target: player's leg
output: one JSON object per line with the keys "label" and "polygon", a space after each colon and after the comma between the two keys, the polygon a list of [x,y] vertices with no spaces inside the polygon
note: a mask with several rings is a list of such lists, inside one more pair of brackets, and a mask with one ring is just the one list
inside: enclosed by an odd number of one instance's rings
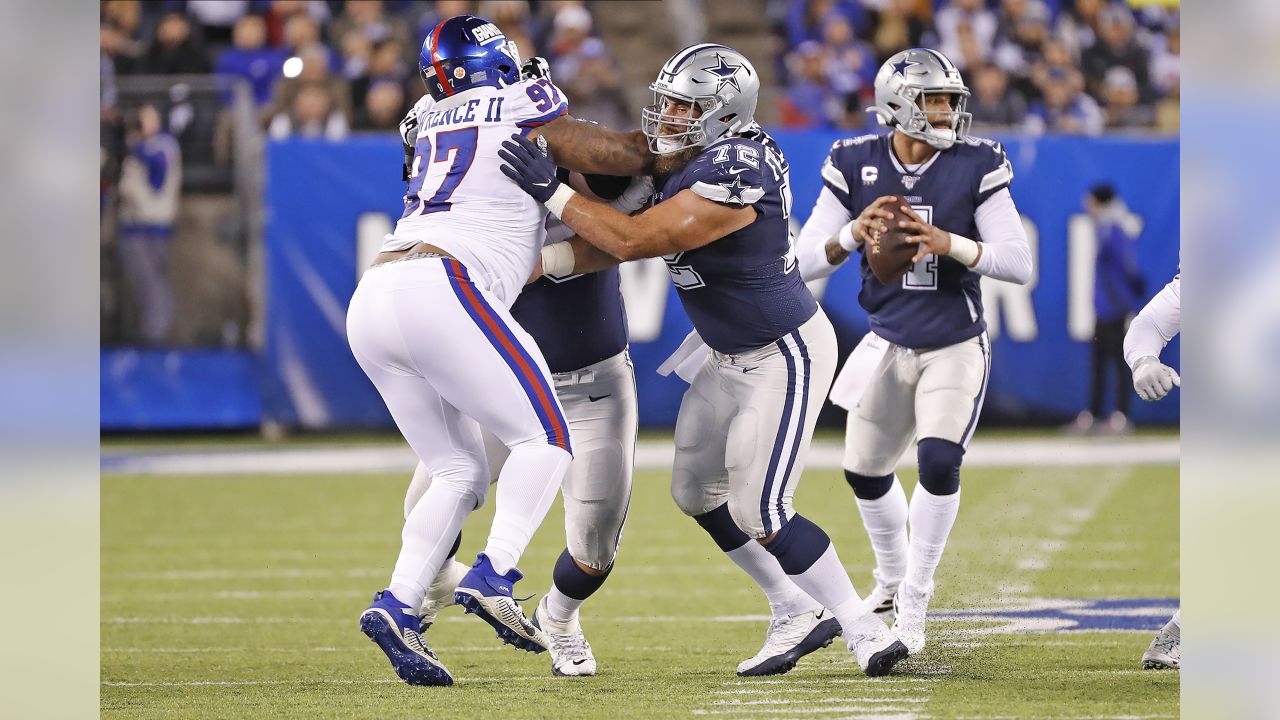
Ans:
{"label": "player's leg", "polygon": [[583,603],[602,587],[613,568],[631,496],[634,449],[638,425],[634,372],[629,356],[625,352],[591,366],[592,380],[557,387],[574,438],[575,456],[562,486],[567,544],[553,569],[552,586],[540,602],[532,620],[550,636],[553,674],[565,676],[595,675],[596,661],[579,623],[579,611]]}
{"label": "player's leg", "polygon": [[379,392],[409,444],[435,479],[408,513],[402,535],[402,547],[388,589],[377,594],[373,604],[361,615],[361,629],[384,650],[400,677],[411,684],[451,684],[452,678],[422,641],[417,610],[468,514],[482,501],[487,488],[487,474],[475,426],[443,400],[415,362],[407,348],[421,340],[416,334],[405,334],[395,318],[398,303],[434,303],[439,300],[430,285],[397,291],[404,278],[375,269],[362,282],[351,302],[348,314],[348,338],[354,355]]}
{"label": "player's leg", "polygon": [[1152,641],[1142,658],[1143,669],[1180,669],[1180,609],[1172,617],[1162,628]]}
{"label": "player's leg", "polygon": [[[513,585],[524,576],[515,566],[547,513],[571,461],[570,429],[552,386],[544,358],[531,337],[492,295],[473,284],[461,263],[448,259],[442,262],[452,295],[448,311],[463,313],[447,342],[435,342],[423,350],[419,362],[433,367],[433,380],[444,398],[497,437],[510,449],[495,489],[495,514],[486,546],[457,590],[457,602],[493,626],[502,640],[523,649],[541,653],[549,643],[545,633],[534,627],[512,596]],[[398,319],[402,325],[412,328],[415,316],[422,316],[421,305],[404,309]],[[454,348],[471,348],[463,357]],[[445,312],[433,306],[432,315]]]}
{"label": "player's leg", "polygon": [[957,344],[920,354],[921,373],[915,400],[918,434],[919,481],[910,501],[910,544],[905,578],[897,596],[897,614],[894,631],[913,653],[923,648],[925,641],[925,618],[934,587],[934,575],[957,515],[960,502],[960,469],[965,449],[975,430],[983,404],[990,370],[990,344],[985,334]]}
{"label": "player's leg", "polygon": [[893,619],[893,598],[906,572],[908,548],[908,504],[904,490],[894,470],[903,453],[913,438],[915,427],[914,393],[918,377],[918,359],[915,352],[892,345],[882,359],[857,406],[847,416],[843,465],[845,477],[854,492],[856,503],[876,559],[876,568],[872,571],[875,584],[866,597],[866,608],[886,619]]}
{"label": "player's leg", "polygon": [[[454,603],[454,596],[457,585],[469,568],[455,559],[461,543],[463,535],[459,532],[441,568],[429,586],[418,613],[423,632],[433,623],[439,612]],[[406,519],[420,499],[424,496],[431,482],[431,476],[425,464],[419,461],[406,494],[404,511]],[[467,418],[463,418],[469,422],[474,422]]]}
{"label": "player's leg", "polygon": [[[800,477],[818,414],[833,379],[837,351],[834,330],[821,310],[811,320],[767,348],[736,356],[739,365],[751,370],[726,377],[726,384],[741,406],[728,435],[726,462],[730,479],[730,512],[735,523],[746,534],[763,544],[794,583],[824,607],[808,630],[813,642],[797,648],[793,660],[831,642],[838,626],[863,669],[870,675],[885,674],[907,651],[889,635],[883,623],[866,611],[827,534],[811,521],[795,512],[791,502]],[[828,611],[833,618],[821,618]]]}
{"label": "player's leg", "polygon": [[1133,395],[1129,381],[1130,371],[1124,357],[1123,343],[1127,325],[1127,317],[1122,316],[1106,322],[1106,334],[1105,361],[1114,382],[1115,402],[1114,410],[1107,421],[1107,431],[1115,433],[1124,433],[1131,430],[1129,418],[1131,399]]}
{"label": "player's leg", "polygon": [[731,517],[728,505],[729,480],[726,465],[726,444],[730,424],[737,410],[737,401],[721,388],[721,373],[742,373],[712,354],[683,397],[675,428],[676,455],[673,468],[671,492],[677,506],[709,534],[718,547],[760,587],[768,602],[772,616],[763,649],[738,665],[737,672],[742,675],[758,675],[785,672],[795,665],[789,654],[809,634],[791,630],[800,626],[795,619],[813,621],[822,610],[821,606],[793,583],[773,556],[738,527]]}

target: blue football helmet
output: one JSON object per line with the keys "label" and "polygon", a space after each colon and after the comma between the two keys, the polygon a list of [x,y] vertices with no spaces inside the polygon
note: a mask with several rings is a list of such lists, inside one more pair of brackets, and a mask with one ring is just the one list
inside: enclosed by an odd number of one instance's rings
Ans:
{"label": "blue football helmet", "polygon": [[462,91],[481,86],[502,87],[519,81],[521,64],[517,47],[492,22],[476,16],[460,15],[441,21],[425,38],[420,52],[419,71],[428,92],[436,102]]}

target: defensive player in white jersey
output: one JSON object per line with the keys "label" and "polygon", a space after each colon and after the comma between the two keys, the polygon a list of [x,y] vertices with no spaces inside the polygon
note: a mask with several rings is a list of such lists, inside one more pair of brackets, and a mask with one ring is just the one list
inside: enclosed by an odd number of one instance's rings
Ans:
{"label": "defensive player in white jersey", "polygon": [[[510,454],[499,476],[495,516],[485,549],[456,588],[455,600],[490,623],[505,642],[540,653],[549,646],[547,635],[531,623],[512,596],[517,562],[553,500],[571,460],[570,432],[543,356],[530,337],[512,318],[509,308],[533,272],[544,237],[545,211],[498,172],[497,147],[512,134],[556,122],[560,141],[583,150],[563,153],[582,170],[640,175],[653,165],[643,145],[621,133],[578,128],[558,90],[547,79],[521,81],[516,50],[495,25],[474,16],[458,16],[439,23],[424,41],[420,69],[430,97],[423,99],[404,214],[355,291],[348,312],[348,338],[356,359],[377,388],[406,439],[434,479],[406,516],[401,549],[390,583],[361,616],[360,627],[386,654],[399,676],[412,685],[449,685],[453,677],[423,642],[417,612],[469,513],[483,503],[491,481],[480,432],[483,426],[509,448]],[[583,135],[612,142],[603,150],[581,140]]]}
{"label": "defensive player in white jersey", "polygon": [[[1180,386],[1180,376],[1176,371],[1159,360],[1159,355],[1167,343],[1180,332],[1180,274],[1178,274],[1135,317],[1126,333],[1123,346],[1125,359],[1132,372],[1134,388],[1141,399],[1151,401],[1162,399],[1176,386]],[[1180,669],[1180,609],[1160,630],[1142,657],[1143,667],[1147,669]]]}
{"label": "defensive player in white jersey", "polygon": [[[555,390],[565,411],[576,453],[562,486],[567,546],[555,563],[551,587],[543,597],[531,621],[547,633],[554,676],[583,676],[597,674],[596,658],[579,621],[579,608],[601,587],[612,572],[631,496],[633,455],[638,422],[634,374],[628,351],[627,327],[617,268],[562,277],[546,276],[525,288],[511,308],[513,318],[533,337],[547,361]],[[614,207],[629,214],[647,203],[653,185],[646,175],[636,180],[563,172],[565,179],[595,200],[607,195]],[[456,588],[468,567],[452,559],[461,538],[430,588],[420,614],[423,632],[453,600]],[[429,471],[420,462],[405,497],[406,517],[431,483]],[[489,466],[495,481],[509,450],[488,432],[484,437]],[[411,166],[418,121],[415,108],[400,125],[406,141],[407,165]],[[521,68],[523,79],[550,78],[544,59],[533,57]],[[548,241],[570,236],[573,232],[556,219],[548,217]]]}
{"label": "defensive player in white jersey", "polygon": [[666,62],[651,87],[655,102],[643,112],[644,128],[657,154],[687,157],[683,163],[656,174],[654,206],[634,218],[587,199],[557,180],[554,162],[519,134],[503,146],[504,172],[581,236],[543,248],[543,270],[555,274],[590,271],[633,259],[663,256],[696,332],[709,348],[683,399],[676,425],[672,493],[677,505],[703,527],[722,550],[760,585],[774,612],[764,650],[738,668],[741,675],[773,674],[789,671],[800,657],[824,646],[842,630],[848,647],[868,675],[886,674],[908,651],[877,618],[865,610],[826,532],[791,507],[818,412],[835,368],[835,332],[797,273],[788,226],[790,199],[788,167],[780,148],[754,120],[760,78],[741,52],[708,42],[684,48]]}
{"label": "defensive player in white jersey", "polygon": [[[868,600],[873,610],[888,615],[896,609],[894,632],[914,654],[925,646],[925,616],[934,585],[933,577],[959,509],[961,462],[980,415],[990,368],[990,344],[985,331],[980,285],[981,275],[1025,285],[1034,270],[1026,236],[1009,190],[1014,173],[999,143],[966,136],[970,117],[964,110],[969,93],[956,67],[940,53],[923,47],[894,54],[877,72],[874,111],[893,132],[837,141],[821,171],[824,187],[800,235],[798,252],[801,274],[808,280],[827,275],[884,228],[890,196],[904,195],[913,219],[905,228],[919,247],[911,268],[898,282],[883,284],[872,273],[863,252],[859,302],[870,318],[870,330],[833,385],[832,400],[849,410],[843,466],[876,556],[875,587]],[[920,479],[909,502],[894,471],[900,457],[915,438]]]}

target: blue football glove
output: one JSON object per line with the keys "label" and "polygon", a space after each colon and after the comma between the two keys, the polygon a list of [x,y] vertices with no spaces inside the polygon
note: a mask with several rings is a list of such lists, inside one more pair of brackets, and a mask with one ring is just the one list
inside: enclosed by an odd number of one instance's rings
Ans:
{"label": "blue football glove", "polygon": [[504,141],[498,155],[506,163],[499,169],[524,191],[540,203],[546,203],[561,185],[556,175],[556,165],[545,148],[545,140],[539,136],[537,145],[522,135],[514,134],[511,140]]}

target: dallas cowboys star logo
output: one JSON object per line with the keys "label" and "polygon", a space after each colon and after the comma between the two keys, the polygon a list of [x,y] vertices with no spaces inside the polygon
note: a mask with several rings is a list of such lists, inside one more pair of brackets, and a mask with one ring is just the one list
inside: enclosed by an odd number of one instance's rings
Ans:
{"label": "dallas cowboys star logo", "polygon": [[744,191],[752,188],[741,183],[741,177],[735,176],[734,182],[730,184],[720,182],[720,186],[727,191],[728,195],[725,201],[742,205],[746,204],[742,196]]}
{"label": "dallas cowboys star logo", "polygon": [[905,58],[903,60],[893,65],[895,75],[903,76],[905,78],[906,74],[906,70],[913,66],[920,65],[921,63]]}
{"label": "dallas cowboys star logo", "polygon": [[731,86],[740,93],[741,89],[736,76],[737,71],[741,69],[742,65],[735,65],[727,63],[723,57],[718,53],[714,56],[718,63],[718,66],[703,68],[703,70],[712,73],[718,77],[716,91],[717,93],[727,85]]}

